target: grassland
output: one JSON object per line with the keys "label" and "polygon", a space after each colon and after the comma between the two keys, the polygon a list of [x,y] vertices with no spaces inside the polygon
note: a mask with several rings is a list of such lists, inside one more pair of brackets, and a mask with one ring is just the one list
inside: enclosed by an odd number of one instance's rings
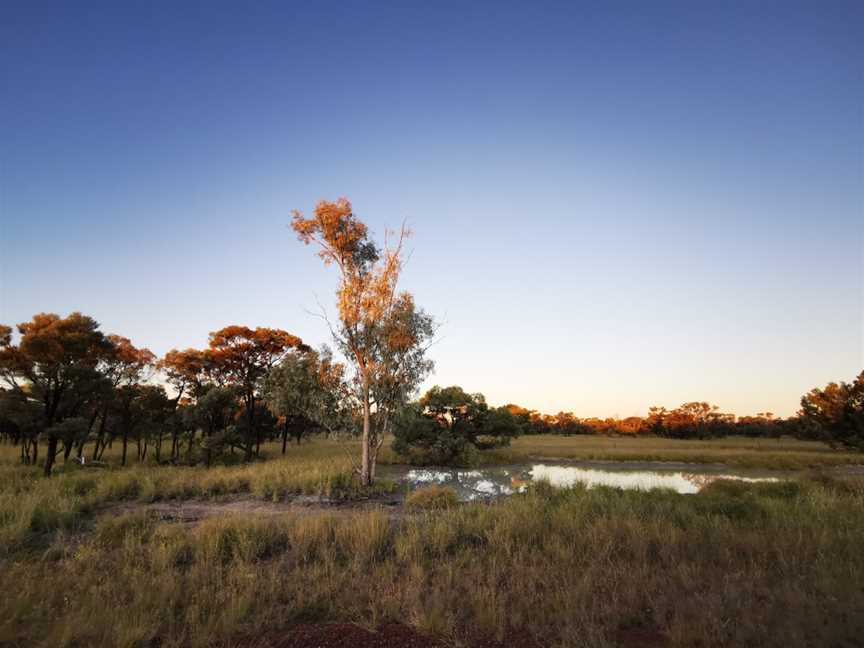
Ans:
{"label": "grassland", "polygon": [[[479,639],[507,641],[515,633],[538,646],[666,645],[671,646],[855,646],[864,634],[864,479],[817,475],[795,482],[759,484],[716,482],[697,495],[577,488],[557,491],[541,484],[526,494],[493,504],[413,508],[411,513],[394,517],[382,510],[299,515],[231,514],[184,525],[132,507],[117,515],[111,504],[240,496],[268,501],[306,492],[346,499],[369,496],[354,485],[344,445],[319,441],[291,448],[286,458],[273,457],[254,465],[215,468],[155,467],[88,469],[70,465],[48,480],[35,469],[14,465],[15,453],[3,449],[0,464],[0,646],[250,646],[258,636],[282,632],[299,623],[405,624],[455,646],[469,646]],[[585,441],[547,437],[519,440],[509,452],[520,458],[539,451],[580,459],[623,458],[596,454]],[[705,448],[675,443],[670,449],[704,457],[724,452],[757,453],[763,451],[734,439]],[[646,439],[639,460],[669,458],[669,448]],[[782,453],[831,454],[818,447],[781,441]]]}
{"label": "grassland", "polygon": [[819,441],[803,441],[789,438],[771,439],[754,439],[738,437],[707,440],[681,440],[652,437],[623,437],[538,435],[521,437],[513,441],[510,447],[483,454],[485,461],[499,463],[518,463],[535,459],[558,459],[592,461],[598,460],[621,461],[708,463],[720,463],[735,467],[795,470],[864,464],[864,455],[858,452],[836,450]]}

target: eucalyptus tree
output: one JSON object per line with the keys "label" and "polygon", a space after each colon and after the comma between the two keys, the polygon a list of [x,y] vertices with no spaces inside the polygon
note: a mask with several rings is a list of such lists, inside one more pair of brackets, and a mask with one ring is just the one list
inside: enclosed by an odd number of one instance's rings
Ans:
{"label": "eucalyptus tree", "polygon": [[335,265],[340,275],[336,293],[337,301],[338,323],[330,327],[336,347],[345,358],[349,369],[349,382],[359,405],[362,424],[359,475],[362,486],[370,485],[374,480],[377,455],[392,421],[392,414],[417,388],[433,366],[424,356],[435,332],[432,318],[416,307],[410,293],[396,291],[403,262],[403,243],[409,233],[403,225],[392,246],[387,235],[383,246],[379,247],[370,238],[367,226],[353,213],[351,203],[343,198],[334,202],[320,201],[308,219],[299,211],[293,211],[292,227],[303,244],[316,244],[318,255],[326,266]]}

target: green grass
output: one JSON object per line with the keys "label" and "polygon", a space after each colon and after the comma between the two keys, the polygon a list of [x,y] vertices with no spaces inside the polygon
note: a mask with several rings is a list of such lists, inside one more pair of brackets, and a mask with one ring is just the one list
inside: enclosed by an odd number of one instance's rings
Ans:
{"label": "green grass", "polygon": [[101,520],[78,544],[61,537],[43,554],[6,561],[0,572],[0,644],[44,646],[229,646],[236,640],[302,622],[406,623],[464,646],[478,636],[504,639],[516,628],[545,646],[615,646],[621,630],[659,631],[670,646],[855,646],[864,632],[864,555],[859,548],[864,532],[864,482],[823,478],[798,483],[756,484],[717,482],[698,495],[578,488],[558,492],[542,484],[526,494],[495,505],[463,506],[394,521],[377,512],[346,515],[258,517],[247,515],[209,519],[194,527],[168,524],[141,513]]}
{"label": "green grass", "polygon": [[678,440],[653,437],[608,437],[588,435],[567,437],[548,435],[539,435],[516,438],[510,447],[481,453],[485,463],[518,463],[535,459],[684,462],[691,463],[720,463],[738,467],[786,470],[799,470],[811,468],[864,464],[864,453],[836,450],[823,443],[815,441],[802,441],[788,438],[776,439],[755,439],[735,437],[712,440]]}

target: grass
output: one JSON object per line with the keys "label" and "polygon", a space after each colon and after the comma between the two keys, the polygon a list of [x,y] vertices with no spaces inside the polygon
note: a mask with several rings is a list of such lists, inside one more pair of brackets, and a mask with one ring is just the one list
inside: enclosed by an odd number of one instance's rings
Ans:
{"label": "grass", "polygon": [[[100,508],[112,502],[240,496],[270,500],[304,492],[346,499],[369,496],[351,478],[351,463],[341,443],[317,441],[292,448],[283,459],[272,445],[264,449],[269,459],[252,465],[203,468],[144,465],[90,470],[70,463],[46,480],[36,467],[17,466],[15,448],[0,448],[0,592],[0,645],[65,646],[226,646],[301,622],[405,623],[464,647],[479,637],[503,640],[515,631],[543,646],[616,646],[628,632],[646,632],[670,646],[854,646],[864,631],[864,552],[864,479],[819,473],[792,483],[713,482],[697,495],[576,487],[562,491],[540,482],[527,493],[494,504],[454,505],[452,491],[428,488],[413,493],[407,507],[424,513],[392,517],[381,511],[258,516],[248,513],[209,518],[196,525],[168,523],[143,510],[122,515],[99,514]],[[860,455],[835,452],[812,442],[729,439],[708,442],[580,437],[526,437],[486,458],[491,462],[517,462],[534,458],[705,461],[790,468],[860,463]]]}
{"label": "grass", "polygon": [[698,463],[718,463],[745,468],[762,468],[784,470],[801,470],[813,468],[864,464],[864,453],[836,450],[819,441],[803,441],[789,438],[773,439],[757,439],[734,437],[710,440],[679,440],[654,437],[610,437],[583,435],[568,437],[549,435],[517,437],[509,447],[481,453],[485,463],[518,463],[535,459],[543,459],[675,462]]}
{"label": "grass", "polygon": [[417,489],[410,493],[406,499],[405,506],[410,509],[423,510],[435,510],[451,508],[458,505],[458,498],[455,492],[451,488],[434,485]]}
{"label": "grass", "polygon": [[382,480],[372,489],[360,489],[353,477],[351,461],[338,444],[320,442],[293,447],[288,455],[249,465],[205,468],[199,467],[137,465],[104,469],[84,468],[70,462],[49,479],[42,478],[40,468],[15,465],[16,455],[6,446],[6,461],[0,464],[0,555],[38,544],[54,531],[78,532],[86,528],[94,511],[105,504],[122,501],[151,502],[170,499],[219,498],[231,495],[246,494],[253,498],[277,501],[294,494],[310,494],[339,499],[351,499],[394,490],[394,484]]}
{"label": "grass", "polygon": [[516,628],[543,646],[615,646],[622,631],[642,629],[660,633],[669,646],[758,645],[762,646],[855,645],[864,630],[864,558],[859,545],[864,533],[864,482],[824,479],[799,483],[755,484],[716,482],[699,495],[578,488],[558,492],[545,485],[496,505],[461,506],[392,522],[379,512],[339,516],[230,517],[209,519],[193,528],[169,524],[140,513],[102,520],[79,544],[58,541],[41,555],[7,562],[0,571],[0,587],[15,594],[0,598],[0,644],[47,646],[229,646],[237,640],[300,622],[352,621],[370,625],[400,621],[464,646],[477,637],[505,639]]}

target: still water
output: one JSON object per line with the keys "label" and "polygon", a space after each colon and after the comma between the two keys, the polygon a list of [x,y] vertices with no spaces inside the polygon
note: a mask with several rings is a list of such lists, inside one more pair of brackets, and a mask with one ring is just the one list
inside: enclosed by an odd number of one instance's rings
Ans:
{"label": "still water", "polygon": [[591,487],[602,486],[645,490],[663,488],[686,494],[696,493],[705,485],[718,479],[728,479],[748,481],[776,481],[790,477],[781,473],[766,471],[737,471],[707,467],[659,468],[631,467],[626,464],[566,464],[534,463],[522,465],[486,467],[481,469],[415,468],[403,466],[380,466],[379,475],[406,485],[412,489],[434,484],[451,487],[463,501],[505,496],[524,491],[531,482],[543,480],[558,488],[581,484]]}

